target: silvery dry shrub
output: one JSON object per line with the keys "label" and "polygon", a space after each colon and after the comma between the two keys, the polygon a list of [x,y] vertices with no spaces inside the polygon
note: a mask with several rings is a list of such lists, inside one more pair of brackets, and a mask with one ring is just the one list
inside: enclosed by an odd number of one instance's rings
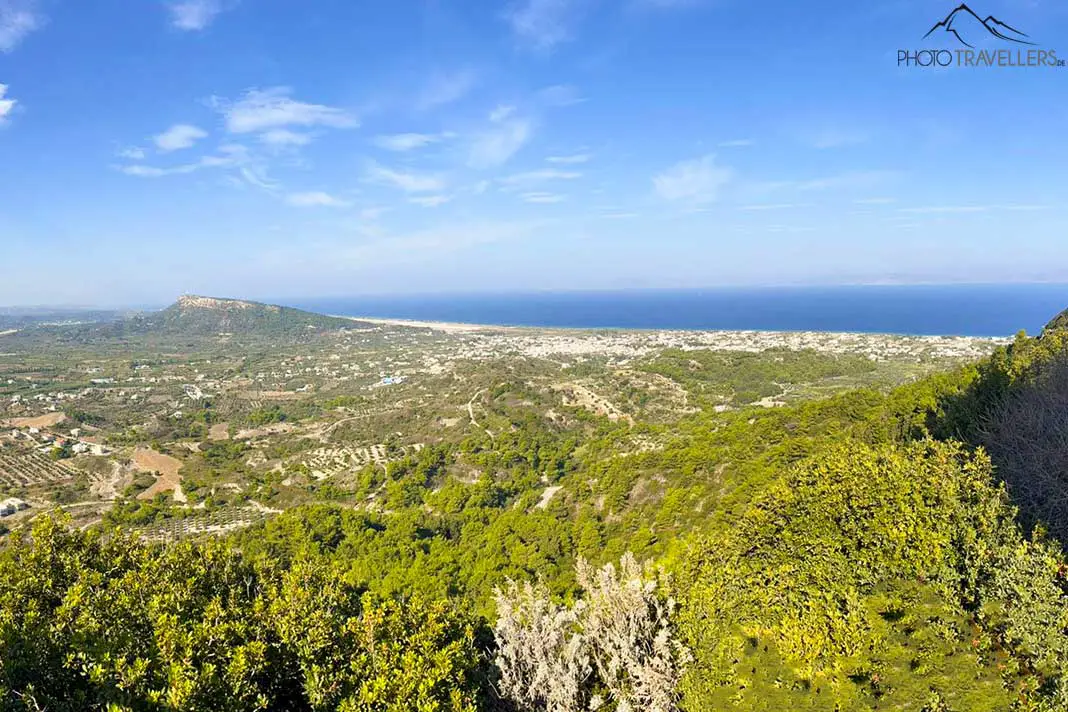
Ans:
{"label": "silvery dry shrub", "polygon": [[550,712],[636,712],[675,712],[677,683],[688,654],[672,634],[670,617],[674,609],[673,601],[659,597],[655,578],[647,576],[631,554],[623,556],[618,570],[610,564],[598,569],[581,560],[577,564],[577,578],[586,595],[570,607],[553,602],[547,589],[541,584],[509,582],[495,593],[499,617],[495,630],[498,646],[497,663],[501,676],[501,693],[522,708]]}

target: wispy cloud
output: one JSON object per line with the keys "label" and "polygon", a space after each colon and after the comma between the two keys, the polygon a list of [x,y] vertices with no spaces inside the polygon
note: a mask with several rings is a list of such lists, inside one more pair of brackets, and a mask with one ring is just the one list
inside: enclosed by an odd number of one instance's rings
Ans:
{"label": "wispy cloud", "polygon": [[306,133],[296,132],[286,129],[279,128],[269,130],[262,133],[257,137],[260,142],[269,146],[278,148],[283,147],[294,147],[307,145],[311,142],[312,136]]}
{"label": "wispy cloud", "polygon": [[361,220],[368,221],[374,221],[379,219],[384,214],[388,212],[391,208],[380,206],[373,206],[371,207],[363,208],[359,214]]}
{"label": "wispy cloud", "polygon": [[117,155],[128,160],[133,160],[137,161],[145,159],[146,155],[145,150],[139,147],[127,147],[118,151]]}
{"label": "wispy cloud", "polygon": [[717,145],[722,148],[733,148],[750,147],[755,145],[755,141],[751,139],[736,139],[721,142]]}
{"label": "wispy cloud", "polygon": [[566,196],[544,192],[528,192],[521,195],[522,200],[527,203],[544,204],[551,204],[563,202]]}
{"label": "wispy cloud", "polygon": [[871,198],[866,198],[854,200],[854,204],[861,205],[889,205],[897,202],[897,198],[887,197],[873,197]]}
{"label": "wispy cloud", "polygon": [[452,137],[452,134],[443,133],[439,134],[405,133],[385,135],[376,136],[372,141],[374,145],[385,150],[400,152],[405,152],[422,148]]}
{"label": "wispy cloud", "polygon": [[960,205],[942,205],[938,206],[929,206],[905,208],[899,209],[899,212],[907,214],[953,214],[976,213],[987,212],[990,208],[986,206]]}
{"label": "wispy cloud", "polygon": [[474,72],[467,70],[460,70],[455,72],[437,73],[430,76],[426,84],[417,97],[415,103],[417,109],[423,111],[453,103],[465,97],[476,85],[477,78]]}
{"label": "wispy cloud", "polygon": [[4,84],[0,84],[0,126],[5,121],[7,116],[13,112],[17,102],[16,100],[7,97],[8,86]]}
{"label": "wispy cloud", "polygon": [[342,239],[319,241],[303,241],[257,252],[255,258],[263,268],[284,270],[288,278],[296,272],[312,276],[321,281],[332,275],[343,275],[346,280],[355,271],[367,273],[381,270],[384,265],[392,265],[433,262],[447,255],[485,245],[525,238],[543,225],[545,221],[520,221],[436,223],[434,227],[413,232],[393,233],[370,226],[365,221],[355,226],[357,231],[371,238],[361,242],[354,242],[349,235]]}
{"label": "wispy cloud", "polygon": [[415,196],[408,199],[408,202],[426,208],[434,208],[446,204],[452,200],[452,196],[444,195],[432,195],[428,196]]}
{"label": "wispy cloud", "polygon": [[853,190],[870,189],[892,179],[897,178],[900,174],[893,171],[873,170],[865,171],[849,171],[839,174],[823,178],[790,182],[785,185],[802,191],[847,190]]}
{"label": "wispy cloud", "polygon": [[13,51],[27,35],[44,25],[44,17],[38,12],[36,0],[0,0],[0,51],[5,53]]}
{"label": "wispy cloud", "polygon": [[493,168],[504,164],[527,144],[533,133],[533,123],[529,120],[521,118],[512,118],[504,121],[492,122],[489,128],[477,134],[472,138],[468,153],[467,166],[477,169]]}
{"label": "wispy cloud", "polygon": [[588,162],[593,157],[589,154],[575,154],[573,155],[550,156],[545,159],[548,163],[559,164],[583,164]]}
{"label": "wispy cloud", "polygon": [[120,166],[116,169],[125,174],[131,176],[153,178],[171,175],[184,174],[192,173],[203,166],[198,163],[165,168],[141,165],[132,165]]}
{"label": "wispy cloud", "polygon": [[445,189],[446,185],[445,179],[438,175],[401,171],[388,168],[371,160],[365,174],[365,180],[369,182],[396,188],[406,192],[419,193],[436,193]]}
{"label": "wispy cloud", "polygon": [[[254,166],[247,148],[236,143],[220,146],[217,153],[203,156],[198,161],[167,167],[159,167],[140,164],[115,166],[115,169],[127,175],[148,178],[156,178],[173,175],[189,174],[205,168],[234,169],[250,184],[263,188],[272,190],[278,187],[267,179],[263,170]],[[135,153],[141,149],[129,149],[119,154],[131,160],[142,160],[145,152]]]}
{"label": "wispy cloud", "polygon": [[388,236],[372,242],[355,246],[331,257],[364,265],[369,264],[372,259],[379,265],[383,260],[412,261],[423,261],[435,258],[440,255],[472,248],[480,245],[496,243],[516,239],[530,234],[538,226],[533,223],[505,222],[485,222],[481,223],[446,225],[403,235]]}
{"label": "wispy cloud", "polygon": [[1039,211],[1051,209],[1052,206],[1048,205],[1032,204],[1007,204],[994,206],[996,209],[1010,211],[1025,211],[1023,212]]}
{"label": "wispy cloud", "polygon": [[499,105],[490,113],[489,118],[490,122],[499,123],[514,115],[516,111],[516,107],[512,105]]}
{"label": "wispy cloud", "polygon": [[224,117],[227,129],[232,133],[241,134],[272,130],[289,126],[321,126],[335,128],[352,128],[359,125],[358,120],[342,109],[320,104],[307,103],[291,98],[291,89],[287,87],[274,87],[263,90],[251,88],[239,100],[232,102],[214,97],[211,103]]}
{"label": "wispy cloud", "polygon": [[571,171],[563,171],[552,169],[525,172],[514,174],[500,179],[500,184],[510,187],[518,187],[534,185],[549,181],[558,180],[574,180],[582,177],[582,173]]}
{"label": "wispy cloud", "polygon": [[316,191],[289,194],[286,198],[286,202],[293,206],[302,207],[328,207],[341,208],[351,206],[351,202],[337,197],[325,192]]}
{"label": "wispy cloud", "polygon": [[538,99],[544,104],[551,107],[565,107],[585,102],[586,98],[583,96],[578,88],[571,85],[554,85],[544,88],[538,92]]}
{"label": "wispy cloud", "polygon": [[733,172],[730,168],[717,166],[715,156],[710,154],[698,159],[682,161],[654,176],[653,181],[655,192],[663,199],[675,202],[688,202],[698,204],[710,203],[717,200],[720,192],[733,178]]}
{"label": "wispy cloud", "polygon": [[275,193],[280,189],[280,185],[275,181],[271,180],[267,174],[266,169],[261,166],[251,165],[242,165],[238,170],[239,174],[247,183],[268,193]]}
{"label": "wispy cloud", "polygon": [[506,12],[504,17],[519,40],[540,50],[550,50],[558,44],[573,39],[575,28],[586,12],[588,4],[587,0],[522,0],[514,3]]}
{"label": "wispy cloud", "polygon": [[179,29],[187,31],[197,31],[206,28],[224,8],[224,0],[184,0],[169,3],[168,8],[170,12],[172,25]]}
{"label": "wispy cloud", "polygon": [[199,140],[208,136],[207,132],[195,126],[186,124],[175,124],[164,132],[153,137],[154,142],[159,150],[163,152],[170,152],[192,147]]}

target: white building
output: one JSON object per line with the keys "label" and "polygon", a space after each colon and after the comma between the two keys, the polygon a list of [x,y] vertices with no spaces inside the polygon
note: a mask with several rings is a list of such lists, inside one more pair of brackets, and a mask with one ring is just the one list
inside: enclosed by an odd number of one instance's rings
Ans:
{"label": "white building", "polygon": [[11,498],[0,502],[0,517],[5,517],[10,516],[18,512],[29,508],[29,504],[22,500],[14,498]]}

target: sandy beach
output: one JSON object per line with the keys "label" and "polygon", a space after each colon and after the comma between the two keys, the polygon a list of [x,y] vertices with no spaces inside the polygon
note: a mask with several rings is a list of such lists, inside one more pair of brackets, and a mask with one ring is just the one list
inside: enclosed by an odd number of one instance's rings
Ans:
{"label": "sandy beach", "polygon": [[[337,316],[339,318],[385,326],[396,326],[414,328],[425,328],[448,333],[466,333],[492,331],[505,331],[514,332],[526,329],[537,329],[537,327],[515,327],[461,323],[411,320],[367,317]],[[560,330],[547,328],[543,330]]]}

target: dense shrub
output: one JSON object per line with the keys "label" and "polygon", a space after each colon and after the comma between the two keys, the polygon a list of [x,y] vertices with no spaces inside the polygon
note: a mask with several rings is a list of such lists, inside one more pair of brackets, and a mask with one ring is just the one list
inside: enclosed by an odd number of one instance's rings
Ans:
{"label": "dense shrub", "polygon": [[50,518],[40,518],[27,539],[16,539],[0,556],[0,709],[17,710],[311,710],[465,712],[486,708],[478,701],[492,699],[482,688],[487,678],[476,638],[477,622],[448,603],[413,600],[401,603],[364,594],[319,564],[299,563],[284,572],[266,563],[252,563],[224,545],[182,543],[156,549],[116,533],[107,536],[71,531]]}

